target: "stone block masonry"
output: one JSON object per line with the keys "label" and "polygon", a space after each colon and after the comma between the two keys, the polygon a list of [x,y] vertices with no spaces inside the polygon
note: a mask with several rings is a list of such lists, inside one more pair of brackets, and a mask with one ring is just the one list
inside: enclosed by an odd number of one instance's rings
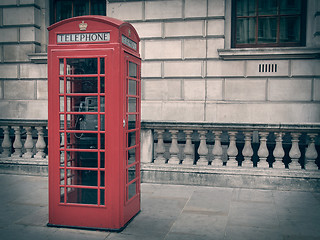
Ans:
{"label": "stone block masonry", "polygon": [[45,23],[48,22],[49,16],[46,12],[46,6],[45,1],[31,0],[9,1],[4,0],[0,2],[0,58],[1,62],[0,67],[1,92],[0,97],[1,119],[47,119],[47,64],[35,64],[30,62],[29,54],[39,53],[46,48],[46,28]]}
{"label": "stone block masonry", "polygon": [[[242,49],[250,57],[226,60],[222,60],[218,49],[227,50],[231,48],[231,22],[230,18],[231,6],[231,1],[219,0],[175,0],[171,1],[154,1],[109,3],[109,16],[127,19],[134,24],[142,40],[141,49],[142,61],[142,120],[169,120],[200,121],[235,122],[311,122],[318,121],[319,98],[319,59],[293,59],[288,58],[268,59],[267,54],[257,59],[250,56],[251,49]],[[269,52],[283,54],[283,49],[268,49]],[[201,115],[185,114],[192,110]],[[157,109],[157,116],[153,116],[154,111],[149,109]],[[299,115],[296,109],[300,109],[304,113]]]}
{"label": "stone block masonry", "polygon": [[[320,71],[316,48],[320,46],[318,32],[320,6],[316,0],[308,1],[306,46],[293,48],[231,49],[231,22],[232,0],[157,0],[155,1],[129,1],[107,2],[107,15],[127,21],[134,25],[141,39],[140,47],[142,62],[142,120],[166,121],[179,119],[185,121],[267,122],[272,123],[281,121],[288,122],[318,122],[318,109],[320,109]],[[14,108],[28,109],[21,105],[20,99],[10,90],[5,90],[15,82],[20,82],[28,90],[19,96],[40,105],[47,99],[46,84],[47,64],[33,64],[27,55],[46,51],[46,26],[49,10],[44,1],[32,0],[2,0],[0,4],[0,70],[1,92],[0,96],[3,106],[18,101]],[[187,114],[193,110],[196,114]],[[158,109],[155,116],[153,109]],[[299,115],[297,109],[304,113]],[[233,49],[239,53],[234,55]],[[309,56],[303,53],[309,51]],[[48,117],[44,113],[42,118]]]}

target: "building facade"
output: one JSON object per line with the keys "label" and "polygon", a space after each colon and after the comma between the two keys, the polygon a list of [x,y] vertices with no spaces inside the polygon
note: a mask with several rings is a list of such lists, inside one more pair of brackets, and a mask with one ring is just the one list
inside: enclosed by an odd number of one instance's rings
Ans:
{"label": "building facade", "polygon": [[[10,121],[46,122],[48,113],[47,104],[47,27],[59,19],[84,14],[103,14],[132,23],[141,38],[140,51],[142,62],[142,120],[146,129],[142,134],[142,151],[145,151],[143,163],[155,163],[157,158],[168,164],[173,156],[175,163],[183,163],[187,155],[192,155],[192,164],[197,164],[198,160],[204,161],[204,165],[213,165],[215,159],[225,155],[224,166],[231,155],[241,153],[243,158],[253,156],[251,144],[257,143],[256,153],[260,147],[267,150],[267,141],[274,147],[266,154],[254,154],[267,159],[271,154],[275,158],[283,158],[281,150],[278,156],[276,150],[283,149],[286,155],[290,155],[289,163],[295,158],[303,168],[308,145],[313,155],[312,161],[319,161],[318,152],[320,113],[320,2],[316,0],[301,1],[221,0],[157,0],[129,1],[119,0],[101,1],[88,0],[86,4],[77,8],[75,1],[67,1],[69,5],[61,5],[61,1],[19,0],[3,0],[0,4],[0,104],[3,134],[6,126],[13,126]],[[236,153],[227,152],[240,137],[242,146]],[[288,151],[279,144],[287,138],[281,135],[288,137]],[[303,141],[305,151],[298,148],[297,142]],[[257,166],[258,159],[252,166]],[[188,139],[192,140],[189,147]],[[249,150],[248,154],[242,149]]]}
{"label": "building facade", "polygon": [[[143,62],[142,71],[143,83],[142,120],[159,121],[187,121],[262,123],[316,123],[320,121],[320,109],[319,48],[320,44],[319,27],[319,1],[309,0],[305,8],[305,26],[300,26],[304,31],[301,46],[277,47],[251,46],[247,48],[233,47],[235,39],[240,35],[240,28],[237,37],[233,36],[236,27],[232,15],[234,0],[173,0],[171,1],[111,1],[106,3],[106,12],[108,16],[131,22],[138,31],[141,38],[141,55]],[[0,67],[1,79],[0,90],[1,119],[47,119],[47,68],[46,64],[47,28],[50,24],[50,16],[53,12],[53,1],[12,0],[1,2],[1,30]],[[242,1],[244,5],[251,2]],[[266,41],[273,41],[272,37]]]}

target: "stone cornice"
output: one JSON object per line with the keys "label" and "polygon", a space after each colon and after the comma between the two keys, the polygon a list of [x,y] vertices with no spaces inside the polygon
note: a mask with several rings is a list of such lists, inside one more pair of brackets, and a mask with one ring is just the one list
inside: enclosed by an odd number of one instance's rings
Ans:
{"label": "stone cornice", "polygon": [[320,48],[307,48],[303,47],[301,48],[248,48],[226,49],[218,49],[218,53],[220,57],[224,60],[253,60],[260,59],[258,60],[281,59],[313,59],[320,58]]}

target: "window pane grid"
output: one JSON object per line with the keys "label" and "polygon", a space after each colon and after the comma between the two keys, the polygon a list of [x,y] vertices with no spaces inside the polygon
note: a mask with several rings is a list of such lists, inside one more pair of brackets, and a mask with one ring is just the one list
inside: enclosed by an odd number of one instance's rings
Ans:
{"label": "window pane grid", "polygon": [[249,47],[268,46],[272,47],[281,46],[300,46],[304,44],[305,30],[301,23],[302,23],[305,16],[304,9],[304,2],[300,0],[287,1],[267,0],[234,0],[235,7],[233,12],[234,16],[234,22],[233,26],[234,30],[233,45],[235,47]]}
{"label": "window pane grid", "polygon": [[75,0],[54,0],[53,2],[53,6],[54,10],[53,12],[54,18],[52,19],[52,23],[60,21],[69,18],[78,16],[89,15],[101,15],[106,16],[106,1],[104,0],[81,0],[83,1]]}
{"label": "window pane grid", "polygon": [[[60,78],[59,76],[60,88],[59,98],[60,104],[60,152],[60,204],[75,205],[92,205],[105,207],[105,155],[105,136],[106,132],[104,128],[105,122],[105,109],[104,105],[105,95],[104,83],[105,75],[105,56],[92,58],[59,58]],[[103,87],[98,86],[103,85]]]}

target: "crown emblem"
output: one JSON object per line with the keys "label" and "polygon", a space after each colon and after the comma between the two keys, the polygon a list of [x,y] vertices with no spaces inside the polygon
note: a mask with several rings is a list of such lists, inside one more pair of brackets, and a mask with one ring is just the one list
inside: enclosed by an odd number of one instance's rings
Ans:
{"label": "crown emblem", "polygon": [[128,36],[131,37],[131,31],[132,30],[128,29]]}
{"label": "crown emblem", "polygon": [[87,29],[87,25],[89,25],[83,21],[79,24],[79,28],[81,31],[85,31]]}

